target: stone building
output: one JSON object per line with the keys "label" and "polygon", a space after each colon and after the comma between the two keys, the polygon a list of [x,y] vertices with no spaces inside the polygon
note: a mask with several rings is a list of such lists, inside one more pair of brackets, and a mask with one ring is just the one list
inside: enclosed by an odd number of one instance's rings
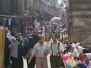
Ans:
{"label": "stone building", "polygon": [[0,0],[0,14],[12,14],[17,15],[17,14],[21,15],[22,13],[22,0]]}
{"label": "stone building", "polygon": [[73,40],[79,41],[83,41],[87,38],[88,38],[91,33],[91,0],[69,0],[69,38]]}
{"label": "stone building", "polygon": [[17,13],[16,4],[16,0],[0,0],[0,14],[9,13],[10,13],[13,14],[11,13],[16,14]]}
{"label": "stone building", "polygon": [[58,16],[59,18],[60,15],[60,11],[59,13],[60,9],[58,5],[58,0],[50,0],[50,14],[54,16]]}
{"label": "stone building", "polygon": [[[28,16],[30,15],[31,17],[31,14],[36,14],[38,15],[40,11],[43,12],[42,15],[45,11],[45,16],[47,14],[57,16],[55,14],[59,15],[57,14],[59,10],[58,8],[57,10],[58,0],[53,0],[55,1],[51,0],[6,0],[8,1],[4,0],[0,0],[0,14],[6,14],[19,15],[27,15],[25,16],[29,15]],[[32,13],[30,9],[31,9],[31,5],[34,9],[34,12]],[[52,2],[54,3],[51,3]]]}
{"label": "stone building", "polygon": [[52,6],[58,8],[58,0],[50,0],[50,6]]}

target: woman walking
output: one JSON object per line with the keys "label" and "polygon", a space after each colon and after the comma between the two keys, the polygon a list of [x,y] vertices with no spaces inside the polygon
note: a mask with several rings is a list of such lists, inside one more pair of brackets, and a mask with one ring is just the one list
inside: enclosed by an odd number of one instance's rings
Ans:
{"label": "woman walking", "polygon": [[18,51],[18,47],[19,43],[14,36],[13,38],[12,36],[12,42],[9,46],[10,50],[10,54],[11,60],[12,61],[11,68],[17,68],[17,63]]}

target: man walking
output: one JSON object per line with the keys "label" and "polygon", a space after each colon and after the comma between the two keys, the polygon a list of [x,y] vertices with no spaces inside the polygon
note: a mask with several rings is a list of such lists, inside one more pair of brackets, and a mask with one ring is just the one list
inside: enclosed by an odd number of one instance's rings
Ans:
{"label": "man walking", "polygon": [[[39,38],[37,34],[37,31],[35,30],[33,30],[32,35],[31,34],[28,38],[28,44],[27,45],[29,49],[34,49],[32,48],[36,45],[34,44],[37,44]],[[35,63],[36,57],[34,55],[33,58],[32,58],[30,63],[28,64],[28,68],[35,68]],[[27,61],[27,63],[29,59],[28,57]]]}
{"label": "man walking", "polygon": [[58,41],[57,37],[58,39],[57,35],[53,34],[52,36],[52,40],[49,44],[51,50],[50,57],[51,68],[60,68],[60,67],[62,63],[61,55],[64,51],[64,49],[63,44],[59,41]]}
{"label": "man walking", "polygon": [[36,56],[36,68],[48,68],[47,65],[47,57],[45,57],[49,54],[50,50],[47,44],[44,43],[44,37],[40,36],[39,39],[40,40],[37,42],[40,42],[36,44],[33,49],[32,55],[31,55],[29,60],[28,62],[29,64],[34,55]]}

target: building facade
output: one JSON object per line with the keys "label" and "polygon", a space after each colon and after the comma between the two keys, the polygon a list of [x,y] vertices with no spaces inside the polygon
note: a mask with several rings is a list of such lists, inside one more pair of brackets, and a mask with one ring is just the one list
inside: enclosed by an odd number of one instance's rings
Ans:
{"label": "building facade", "polygon": [[50,6],[58,8],[58,0],[50,0]]}
{"label": "building facade", "polygon": [[69,38],[71,38],[73,40],[81,41],[81,42],[85,40],[91,33],[91,18],[90,20],[91,16],[91,0],[69,0],[69,26],[70,24],[69,29]]}
{"label": "building facade", "polygon": [[[58,16],[59,14],[59,9],[57,8],[58,2],[58,0],[53,0],[55,1],[51,0],[6,0],[8,1],[4,0],[0,0],[0,14],[2,14],[6,15],[4,14],[17,15],[32,16],[34,16],[43,15],[44,17],[49,17],[50,15],[53,16]],[[47,13],[47,16],[46,15]]]}
{"label": "building facade", "polygon": [[8,1],[4,0],[0,0],[0,14],[17,14],[17,0],[6,0]]}

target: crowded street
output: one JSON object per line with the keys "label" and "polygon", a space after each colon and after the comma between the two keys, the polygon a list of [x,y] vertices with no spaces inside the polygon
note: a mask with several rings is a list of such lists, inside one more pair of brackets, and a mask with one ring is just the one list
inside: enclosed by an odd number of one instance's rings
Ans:
{"label": "crowded street", "polygon": [[91,68],[91,0],[0,0],[0,68]]}
{"label": "crowded street", "polygon": [[[48,62],[48,68],[52,68],[50,66],[50,58],[49,57],[50,55],[47,56]],[[27,63],[25,59],[23,59],[24,63],[24,67],[22,68],[28,68],[27,65]],[[36,68],[36,64],[35,67]]]}

